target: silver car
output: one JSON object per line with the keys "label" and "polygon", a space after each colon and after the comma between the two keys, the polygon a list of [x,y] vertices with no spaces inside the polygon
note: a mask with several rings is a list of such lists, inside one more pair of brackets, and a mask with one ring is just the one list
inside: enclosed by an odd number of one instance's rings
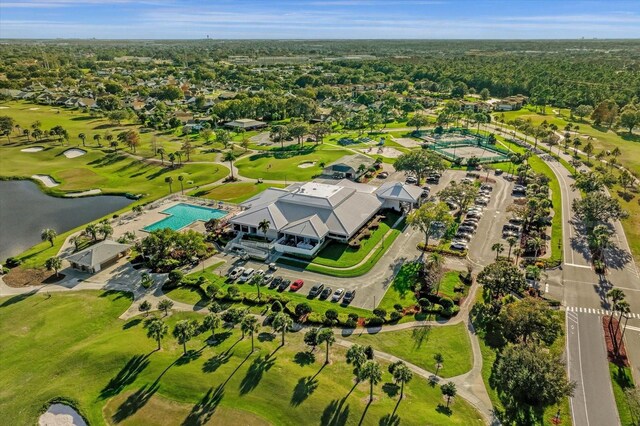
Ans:
{"label": "silver car", "polygon": [[338,302],[343,296],[345,291],[344,288],[338,288],[334,293],[331,300],[334,302]]}

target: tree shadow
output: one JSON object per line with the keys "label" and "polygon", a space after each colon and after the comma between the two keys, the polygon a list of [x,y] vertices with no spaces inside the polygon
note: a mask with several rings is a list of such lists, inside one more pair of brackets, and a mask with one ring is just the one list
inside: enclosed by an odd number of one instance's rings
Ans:
{"label": "tree shadow", "polygon": [[100,391],[100,399],[106,399],[118,394],[128,385],[132,384],[140,373],[150,364],[148,359],[150,354],[145,355],[136,355],[132,357],[118,373],[115,377],[112,378],[104,388]]}
{"label": "tree shadow", "polygon": [[[232,332],[228,331],[224,331],[226,332],[215,333],[212,340],[210,336],[207,340],[207,343],[211,345],[212,346],[218,346],[228,339],[232,334]],[[227,351],[231,349],[230,347]]]}
{"label": "tree shadow", "polygon": [[240,394],[244,395],[250,392],[256,388],[262,379],[264,373],[268,371],[275,363],[276,358],[259,356],[259,357],[255,359],[247,371],[246,375],[242,380],[240,386]]}
{"label": "tree shadow", "polygon": [[188,364],[189,363],[200,358],[202,354],[204,347],[202,349],[196,350],[192,349],[187,351],[187,353],[182,355],[181,357],[176,360],[175,364],[179,366]]}
{"label": "tree shadow", "polygon": [[400,388],[397,384],[393,383],[384,383],[382,387],[382,389],[388,397],[393,398],[399,394]]}
{"label": "tree shadow", "polygon": [[141,318],[135,318],[123,324],[122,329],[125,330],[129,329],[136,326],[142,322]]}
{"label": "tree shadow", "polygon": [[425,341],[428,341],[429,336],[431,329],[428,325],[423,327],[413,328],[411,336],[414,343],[414,349],[419,349]]}
{"label": "tree shadow", "polygon": [[32,290],[32,291],[14,296],[13,296],[6,300],[1,304],[0,303],[0,308],[2,308],[21,302],[26,299],[36,294],[38,290]]}
{"label": "tree shadow", "polygon": [[182,425],[187,426],[198,425],[202,425],[207,423],[213,415],[224,396],[224,385],[220,385],[214,389],[215,388],[210,388],[200,401],[193,407],[187,418],[183,421]]}
{"label": "tree shadow", "polygon": [[388,414],[381,418],[379,422],[379,426],[399,426],[400,424],[400,418],[397,414],[393,413],[392,414]]}
{"label": "tree shadow", "polygon": [[443,414],[449,417],[450,416],[452,415],[452,411],[450,407],[446,407],[448,406],[442,404],[438,404],[436,411],[441,414]]}
{"label": "tree shadow", "polygon": [[318,385],[318,380],[313,377],[308,376],[300,378],[296,386],[295,387],[291,398],[290,405],[295,407],[300,405],[303,402],[317,389]]}
{"label": "tree shadow", "polygon": [[348,403],[346,406],[344,405],[346,398],[340,400],[336,399],[331,401],[324,410],[321,417],[321,425],[326,426],[341,426],[345,425],[348,419],[350,413],[350,409]]}
{"label": "tree shadow", "polygon": [[315,363],[316,358],[314,353],[306,351],[305,351],[301,351],[297,353],[296,353],[293,360],[297,364],[302,367],[303,366],[309,365]]}
{"label": "tree shadow", "polygon": [[362,425],[372,401],[369,398],[367,405],[366,405],[361,417],[358,424],[359,426]]}
{"label": "tree shadow", "polygon": [[155,394],[159,387],[159,382],[156,380],[151,386],[145,385],[129,396],[118,408],[112,417],[113,423],[119,423],[134,414],[148,402],[151,397]]}
{"label": "tree shadow", "polygon": [[202,369],[206,373],[211,373],[216,371],[222,365],[227,363],[233,355],[233,352],[226,351],[216,355],[204,362]]}
{"label": "tree shadow", "polygon": [[262,332],[258,334],[257,339],[261,342],[270,342],[274,340],[275,339],[275,335],[272,333],[264,332]]}

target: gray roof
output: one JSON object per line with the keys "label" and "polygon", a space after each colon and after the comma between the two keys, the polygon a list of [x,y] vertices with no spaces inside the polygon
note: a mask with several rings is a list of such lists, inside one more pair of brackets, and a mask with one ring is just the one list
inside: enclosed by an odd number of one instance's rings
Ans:
{"label": "gray roof", "polygon": [[244,128],[253,127],[265,126],[268,124],[265,122],[259,121],[257,120],[249,119],[243,118],[245,119],[236,119],[236,120],[225,123],[225,126],[234,127]]}
{"label": "gray roof", "polygon": [[128,250],[131,246],[127,244],[123,244],[110,240],[105,240],[69,256],[65,258],[68,261],[86,267],[92,268],[112,259],[116,256]]}
{"label": "gray roof", "polygon": [[415,203],[419,200],[423,190],[417,186],[409,185],[399,182],[386,182],[378,188],[375,192],[381,198]]}
{"label": "gray roof", "polygon": [[363,154],[355,154],[351,155],[344,156],[332,163],[325,168],[337,169],[336,170],[347,167],[357,171],[360,165],[363,164],[368,167],[372,166],[375,161],[370,157]]}
{"label": "gray roof", "polygon": [[287,232],[287,233],[304,237],[321,238],[325,236],[329,231],[328,227],[324,224],[317,214],[299,220],[298,221],[292,222],[280,229]]}

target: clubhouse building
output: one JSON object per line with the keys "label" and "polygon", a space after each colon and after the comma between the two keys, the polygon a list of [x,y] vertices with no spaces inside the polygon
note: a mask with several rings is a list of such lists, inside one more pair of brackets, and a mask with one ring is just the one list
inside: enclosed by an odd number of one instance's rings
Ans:
{"label": "clubhouse building", "polygon": [[[378,213],[386,209],[393,209],[397,211],[408,210],[418,205],[422,191],[419,187],[398,182],[388,182],[379,187],[357,183],[344,179],[332,184],[310,182],[293,184],[284,189],[270,188],[241,204],[242,211],[229,220],[238,234],[234,240],[235,248],[256,249],[313,257],[328,240],[334,240],[346,243]],[[251,237],[266,237],[269,243],[256,243]]]}

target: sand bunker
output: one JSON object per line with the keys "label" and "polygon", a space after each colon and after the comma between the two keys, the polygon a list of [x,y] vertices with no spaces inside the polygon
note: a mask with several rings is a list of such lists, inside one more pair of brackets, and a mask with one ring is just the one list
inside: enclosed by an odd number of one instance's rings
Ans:
{"label": "sand bunker", "polygon": [[86,151],[81,149],[76,148],[72,148],[65,151],[64,152],[65,157],[70,158],[70,159],[79,157],[86,154]]}
{"label": "sand bunker", "polygon": [[25,152],[30,153],[39,152],[45,149],[41,146],[35,146],[33,147],[32,147],[21,149],[21,152]]}
{"label": "sand bunker", "polygon": [[308,168],[312,167],[317,163],[315,162],[305,162],[298,164],[298,167],[301,168]]}
{"label": "sand bunker", "polygon": [[394,148],[390,147],[373,147],[371,148],[361,149],[360,151],[371,156],[380,156],[390,158],[397,158],[404,153]]}
{"label": "sand bunker", "polygon": [[68,405],[60,404],[52,404],[45,413],[40,416],[38,423],[39,426],[87,426],[87,424],[77,411]]}
{"label": "sand bunker", "polygon": [[30,111],[40,110],[39,109],[41,108],[37,107],[33,107],[28,109]]}
{"label": "sand bunker", "polygon": [[5,106],[0,106],[0,109],[9,109],[9,107]]}
{"label": "sand bunker", "polygon": [[65,197],[75,198],[78,197],[88,196],[93,195],[97,195],[101,193],[101,189],[94,189],[90,190],[79,192],[65,194]]}
{"label": "sand bunker", "polygon": [[51,188],[59,185],[59,182],[55,181],[51,176],[47,175],[41,175],[37,174],[32,176],[32,178],[38,180],[44,184],[47,187]]}

